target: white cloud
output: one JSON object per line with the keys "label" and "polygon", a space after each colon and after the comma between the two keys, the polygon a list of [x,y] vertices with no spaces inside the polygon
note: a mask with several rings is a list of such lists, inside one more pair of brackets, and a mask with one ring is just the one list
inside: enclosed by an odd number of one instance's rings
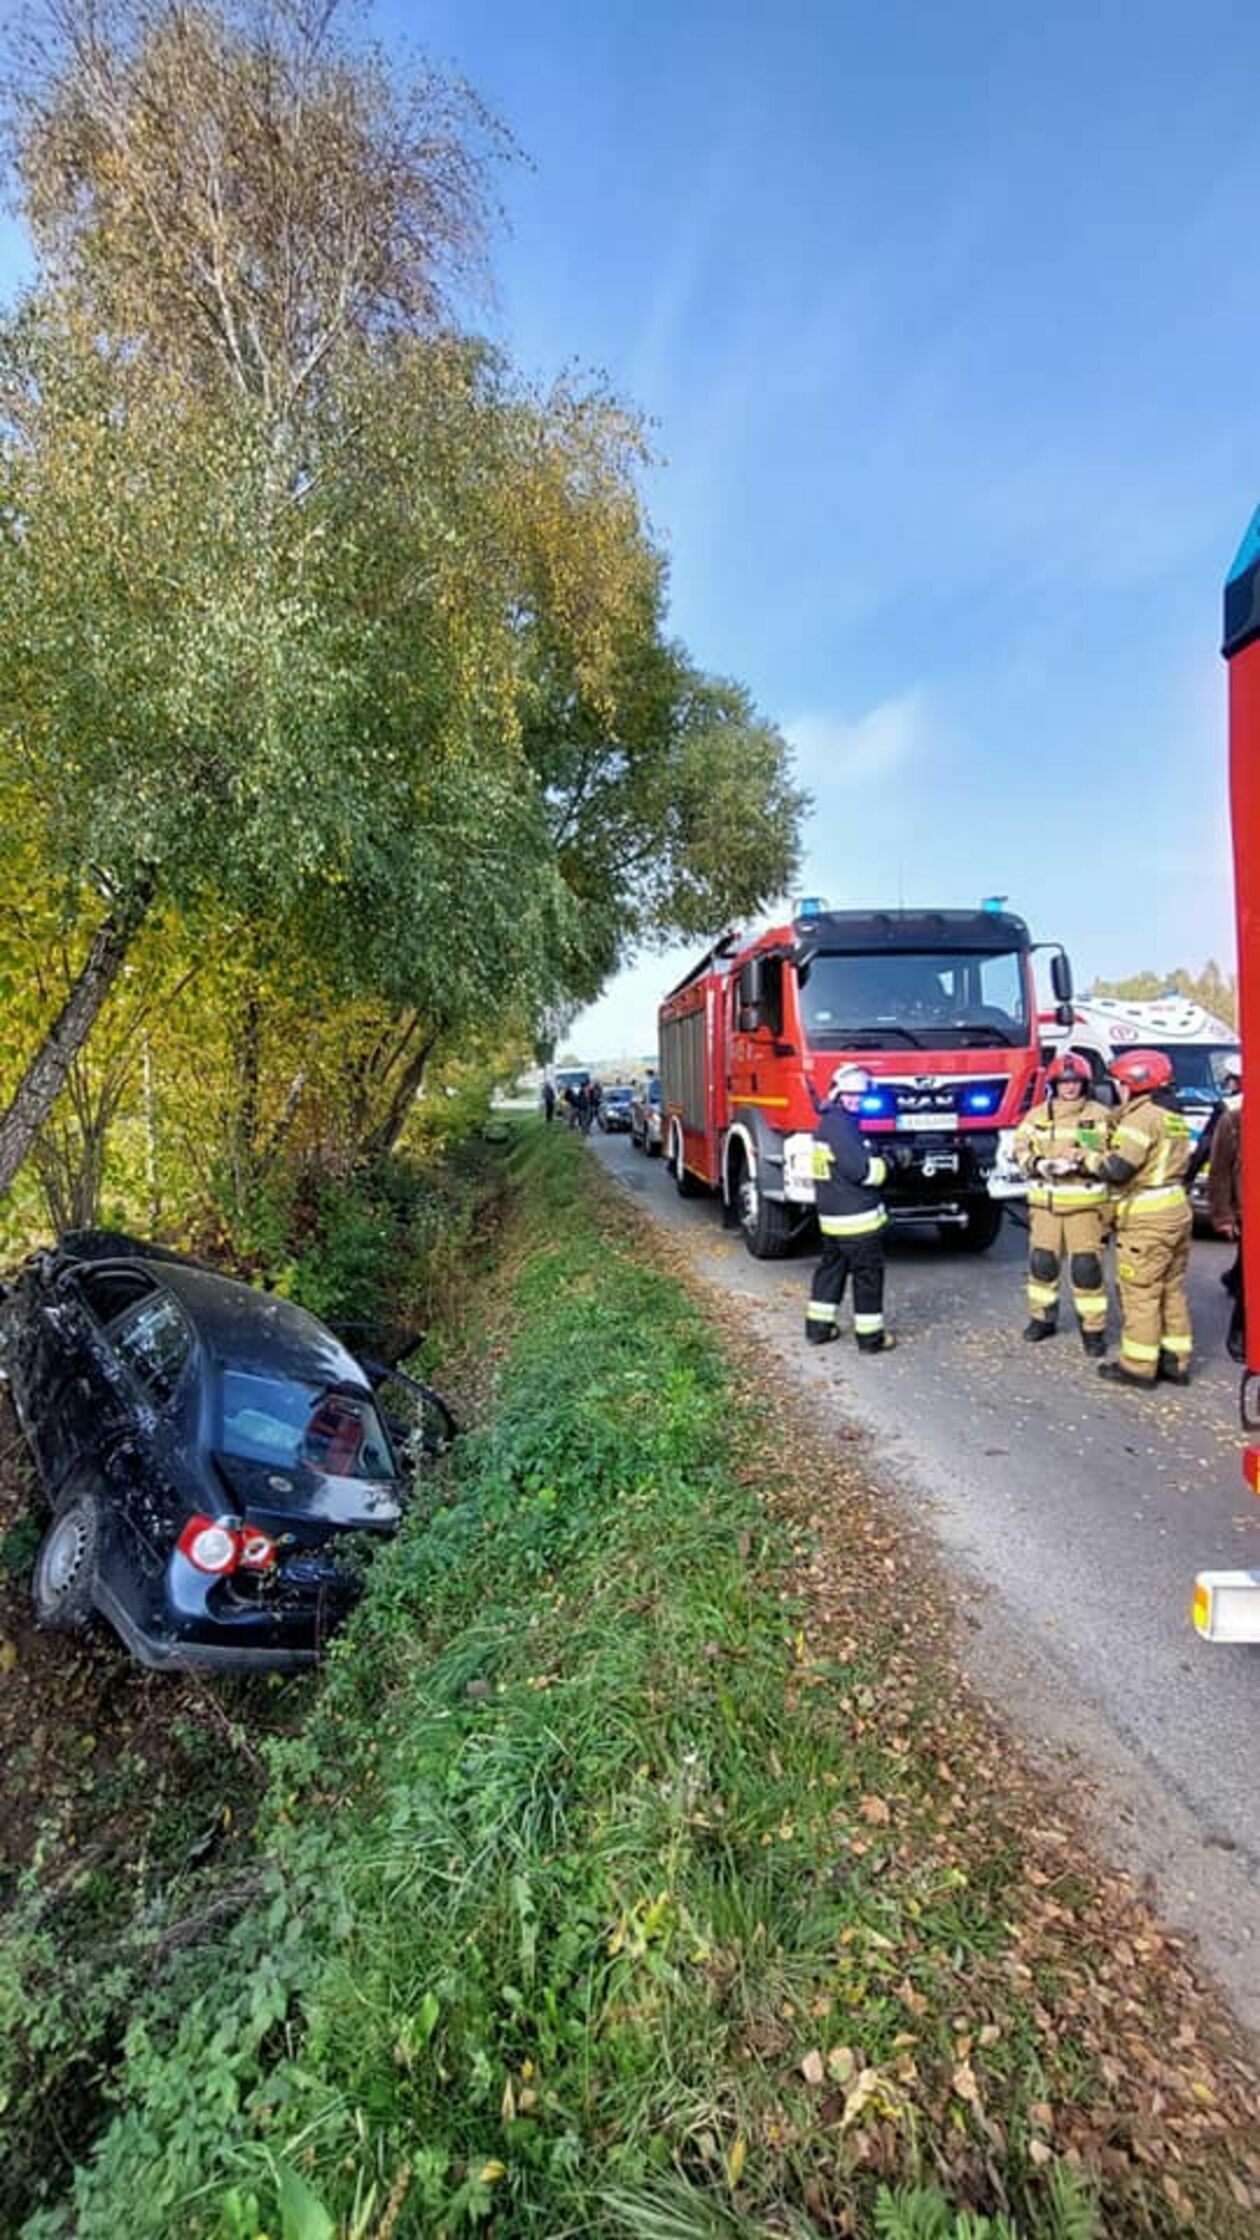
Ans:
{"label": "white cloud", "polygon": [[817,798],[835,790],[878,785],[921,756],[927,745],[932,727],[926,694],[917,688],[883,701],[853,720],[821,712],[806,713],[784,726],[795,752],[801,780]]}

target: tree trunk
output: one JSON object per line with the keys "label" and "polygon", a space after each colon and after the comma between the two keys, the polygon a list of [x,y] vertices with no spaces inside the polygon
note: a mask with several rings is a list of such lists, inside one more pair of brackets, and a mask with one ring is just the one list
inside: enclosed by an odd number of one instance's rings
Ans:
{"label": "tree trunk", "polygon": [[384,1117],[360,1142],[359,1157],[368,1162],[387,1157],[395,1148],[423,1080],[427,1064],[438,1039],[436,1030],[414,1051],[398,1081]]}
{"label": "tree trunk", "polygon": [[0,1196],[8,1190],[24,1162],[65,1081],[72,1062],[85,1043],[153,898],[153,880],[147,878],[130,897],[118,903],[99,927],[81,971],[61,1011],[28,1068],[0,1122]]}

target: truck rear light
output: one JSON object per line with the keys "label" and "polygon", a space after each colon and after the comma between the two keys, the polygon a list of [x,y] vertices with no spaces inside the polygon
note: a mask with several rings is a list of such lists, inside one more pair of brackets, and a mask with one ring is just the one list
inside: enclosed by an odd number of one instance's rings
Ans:
{"label": "truck rear light", "polygon": [[227,1525],[196,1514],[186,1524],[177,1544],[179,1551],[201,1572],[213,1575],[227,1575],[237,1567],[241,1553],[239,1535]]}

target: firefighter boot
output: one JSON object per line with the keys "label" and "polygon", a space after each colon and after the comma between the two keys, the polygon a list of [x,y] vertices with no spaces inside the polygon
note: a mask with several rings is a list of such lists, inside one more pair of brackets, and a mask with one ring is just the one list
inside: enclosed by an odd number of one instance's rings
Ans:
{"label": "firefighter boot", "polygon": [[889,1352],[895,1348],[896,1338],[886,1330],[874,1334],[859,1336],[856,1341],[859,1351],[865,1354],[876,1354]]}
{"label": "firefighter boot", "polygon": [[1032,1344],[1054,1337],[1057,1333],[1057,1314],[1044,1317],[1033,1317],[1026,1326],[1023,1333],[1024,1339]]}
{"label": "firefighter boot", "polygon": [[1082,1329],[1082,1347],[1087,1356],[1100,1358],[1105,1355],[1107,1342],[1105,1332],[1101,1330]]}
{"label": "firefighter boot", "polygon": [[1120,1362],[1106,1361],[1099,1366],[1097,1373],[1104,1380],[1136,1390],[1149,1391],[1154,1389],[1156,1379],[1139,1376],[1127,1369]]}
{"label": "firefighter boot", "polygon": [[1188,1362],[1163,1349],[1158,1357],[1157,1376],[1158,1381],[1186,1387],[1191,1381],[1191,1373]]}

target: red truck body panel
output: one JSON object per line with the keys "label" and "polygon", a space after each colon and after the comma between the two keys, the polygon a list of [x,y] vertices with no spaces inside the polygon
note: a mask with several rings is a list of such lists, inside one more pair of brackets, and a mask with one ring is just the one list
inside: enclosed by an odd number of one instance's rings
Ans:
{"label": "red truck body panel", "polygon": [[[748,1167],[757,1157],[761,1193],[783,1201],[795,1197],[782,1155],[786,1138],[810,1132],[838,1065],[861,1063],[872,1077],[872,1095],[861,1124],[874,1137],[899,1137],[912,1144],[913,1172],[889,1193],[892,1210],[911,1218],[963,1221],[985,1191],[1002,1133],[1013,1130],[1033,1099],[1042,1064],[1028,931],[1018,919],[963,912],[821,913],[743,938],[731,933],[714,947],[660,1005],[659,1026],[667,1159],[680,1178],[733,1196],[732,1145]],[[975,975],[995,960],[1007,967],[1013,1010],[1004,1027],[993,1027],[994,1007],[979,1005],[986,1018],[961,1016],[936,1040],[926,1016],[912,1029],[873,1017],[822,1030],[810,1020],[803,990],[819,958],[863,968],[919,971],[933,991],[932,970],[939,964],[945,985],[958,987],[974,959]],[[773,999],[748,1005],[749,969]],[[845,1031],[860,1028],[849,1047],[839,1046]]]}

